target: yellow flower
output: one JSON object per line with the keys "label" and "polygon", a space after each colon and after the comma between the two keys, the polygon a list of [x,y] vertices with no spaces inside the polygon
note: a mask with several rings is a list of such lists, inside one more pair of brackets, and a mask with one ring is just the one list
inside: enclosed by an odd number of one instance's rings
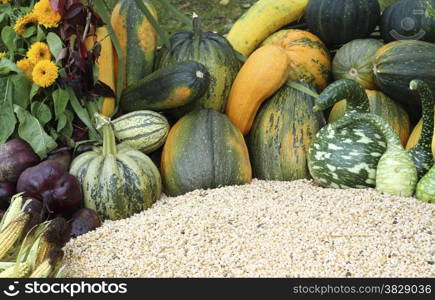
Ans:
{"label": "yellow flower", "polygon": [[38,23],[38,19],[35,13],[29,13],[17,20],[14,26],[14,29],[17,34],[22,35],[24,34],[27,28]]}
{"label": "yellow flower", "polygon": [[58,68],[55,64],[55,63],[49,60],[43,60],[36,64],[32,72],[32,77],[34,82],[40,86],[43,87],[47,87],[53,84],[57,78],[58,76]]}
{"label": "yellow flower", "polygon": [[0,52],[0,59],[6,56],[6,52]]}
{"label": "yellow flower", "polygon": [[57,12],[51,7],[50,0],[40,0],[39,2],[35,4],[33,11],[37,16],[38,20],[38,22],[44,26],[44,27],[49,28],[57,27],[61,19],[61,15]]}
{"label": "yellow flower", "polygon": [[32,73],[34,66],[35,65],[31,63],[29,59],[25,58],[16,62],[17,67],[29,78],[32,79]]}
{"label": "yellow flower", "polygon": [[3,4],[8,3],[11,1],[9,0],[1,0],[1,1]]}
{"label": "yellow flower", "polygon": [[30,61],[32,63],[36,65],[39,61],[46,60],[50,60],[51,58],[51,54],[48,45],[44,43],[40,42],[37,42],[33,44],[32,45],[26,54]]}

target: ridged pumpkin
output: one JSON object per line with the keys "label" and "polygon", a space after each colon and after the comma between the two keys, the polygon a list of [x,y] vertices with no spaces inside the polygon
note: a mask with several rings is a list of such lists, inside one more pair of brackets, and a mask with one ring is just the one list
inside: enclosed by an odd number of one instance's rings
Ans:
{"label": "ridged pumpkin", "polygon": [[224,114],[211,110],[196,110],[182,117],[171,129],[163,149],[161,160],[161,170],[165,191],[169,196],[177,196],[198,189],[207,189],[230,185],[238,185],[249,183],[253,177],[247,148],[243,137],[239,130],[230,122]]}
{"label": "ridged pumpkin", "polygon": [[171,45],[171,49],[163,48],[161,58],[159,64],[159,68],[165,67],[176,63],[191,60],[196,61],[204,65],[207,69],[210,75],[210,85],[205,95],[185,106],[174,110],[175,114],[179,116],[195,109],[212,109],[220,112],[224,111],[231,86],[235,78],[240,67],[240,64],[231,45],[224,37],[216,33],[210,32],[203,32],[199,18],[195,15],[193,19],[193,31],[180,31],[175,33],[170,39]]}
{"label": "ridged pumpkin", "polygon": [[408,105],[411,111],[421,106],[419,97],[409,89],[410,80],[418,79],[423,80],[433,87],[433,91],[435,91],[435,44],[422,41],[412,40],[402,40],[389,43],[382,47],[376,52],[374,60],[374,71],[376,82],[383,92],[395,100]]}
{"label": "ridged pumpkin", "polygon": [[264,104],[256,118],[249,136],[249,140],[248,144],[254,176],[259,179],[289,181],[310,177],[307,164],[307,155],[308,149],[316,133],[325,123],[323,112],[313,112],[314,101],[313,98],[297,90],[287,86],[283,86],[273,97]]}
{"label": "ridged pumpkin", "polygon": [[70,169],[70,173],[77,177],[82,186],[84,195],[84,203],[85,207],[95,210],[100,218],[115,220],[126,218],[132,215],[150,207],[154,202],[160,198],[161,192],[161,178],[157,168],[148,156],[143,153],[123,144],[116,145],[113,131],[110,124],[103,125],[103,148],[96,147],[93,151],[85,152],[74,159]]}
{"label": "ridged pumpkin", "polygon": [[263,102],[273,94],[286,82],[288,75],[289,58],[283,48],[273,45],[267,45],[257,49],[248,59],[242,67],[232,85],[226,109],[226,113],[230,121],[239,128],[243,135],[248,134],[259,108]]}
{"label": "ridged pumpkin", "polygon": [[[403,146],[406,144],[410,135],[410,120],[408,114],[401,105],[395,102],[390,98],[381,92],[372,90],[366,90],[370,105],[370,112],[379,115],[389,122],[399,136]],[[342,100],[334,105],[329,115],[328,122],[331,123],[343,117],[346,109],[346,100]]]}
{"label": "ridged pumpkin", "polygon": [[347,0],[343,1],[331,0],[310,0],[305,12],[305,17],[310,31],[317,35],[320,39],[328,45],[336,45],[343,44],[355,39],[367,37],[375,28],[378,23],[380,16],[380,8],[377,0]]}
{"label": "ridged pumpkin", "polygon": [[[130,85],[141,79],[152,72],[154,63],[154,58],[157,45],[157,34],[154,28],[143,13],[137,6],[134,0],[121,0],[113,9],[111,17],[111,24],[115,34],[120,44],[123,54],[125,63],[125,67],[122,71],[123,77],[123,86],[125,87]],[[143,0],[146,6],[157,21],[157,13],[154,7],[148,0]],[[118,68],[119,66],[116,62]]]}
{"label": "ridged pumpkin", "polygon": [[344,79],[351,79],[356,81],[367,89],[377,89],[373,71],[373,58],[376,52],[384,44],[380,41],[375,39],[356,39],[342,46],[337,52],[333,61],[332,70],[335,80]]}
{"label": "ridged pumpkin", "polygon": [[381,37],[383,38],[386,43],[397,40],[410,39],[431,42],[435,42],[435,18],[425,14],[430,7],[435,7],[435,0],[402,0],[387,7],[383,13],[380,24]]}
{"label": "ridged pumpkin", "polygon": [[[96,63],[98,67],[98,79],[109,86],[116,93],[115,80],[115,73],[114,58],[115,52],[113,48],[112,41],[109,35],[108,29],[104,26],[96,29],[95,34],[96,35],[86,38],[85,43],[88,50],[95,46],[95,42],[100,41],[101,46],[100,55]],[[103,99],[101,106],[101,113],[105,116],[110,117],[114,112],[116,104],[115,98],[109,97]]]}
{"label": "ridged pumpkin", "polygon": [[273,45],[281,47],[285,50],[289,58],[289,80],[299,81],[316,87],[317,91],[323,90],[329,82],[331,70],[331,62],[328,50],[320,39],[312,33],[306,31],[294,29],[287,30],[281,30],[272,35],[264,41],[262,45]]}

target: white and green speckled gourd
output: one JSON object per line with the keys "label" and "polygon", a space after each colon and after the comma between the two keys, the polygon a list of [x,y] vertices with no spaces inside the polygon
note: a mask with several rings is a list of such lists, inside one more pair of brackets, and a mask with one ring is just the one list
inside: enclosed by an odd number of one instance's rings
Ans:
{"label": "white and green speckled gourd", "polygon": [[427,174],[418,182],[416,190],[416,198],[423,201],[428,202],[435,203],[435,164],[434,164]]}
{"label": "white and green speckled gourd", "polygon": [[333,127],[338,130],[358,121],[362,121],[372,124],[380,131],[387,141],[387,150],[381,157],[377,166],[376,175],[376,189],[387,194],[408,197],[413,196],[417,182],[417,170],[410,154],[402,146],[400,139],[395,131],[387,121],[377,115],[369,113],[354,113],[333,124]]}
{"label": "white and green speckled gourd", "polygon": [[[386,149],[386,141],[379,130],[369,122],[357,121],[337,130],[332,123],[320,129],[309,149],[308,158],[308,165],[310,173],[314,180],[323,186],[338,188],[366,188],[375,186],[376,170],[379,160]],[[348,79],[341,79],[328,86],[315,101],[314,110],[324,110],[332,106],[337,102],[343,99],[347,99],[347,106],[344,118],[353,113],[370,113],[369,100],[363,87],[355,81]]]}
{"label": "white and green speckled gourd", "polygon": [[421,80],[414,80],[410,82],[410,89],[417,92],[422,102],[422,117],[423,123],[421,136],[417,144],[412,148],[409,151],[413,159],[416,166],[419,180],[430,170],[434,162],[432,151],[432,141],[434,129],[434,96],[430,87],[427,83]]}

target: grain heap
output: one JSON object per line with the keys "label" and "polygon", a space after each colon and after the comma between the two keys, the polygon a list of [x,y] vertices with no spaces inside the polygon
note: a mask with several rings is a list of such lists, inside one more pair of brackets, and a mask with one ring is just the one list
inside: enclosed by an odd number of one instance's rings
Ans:
{"label": "grain heap", "polygon": [[128,219],[117,221],[106,221],[101,228],[69,242],[66,246],[66,275],[73,277],[278,277],[312,276],[327,277],[406,277],[435,276],[435,251],[434,224],[435,206],[415,199],[382,195],[374,190],[344,190],[319,188],[309,181],[279,182],[254,180],[251,184],[243,186],[232,186],[207,191],[199,190],[174,198],[163,198],[151,208]]}

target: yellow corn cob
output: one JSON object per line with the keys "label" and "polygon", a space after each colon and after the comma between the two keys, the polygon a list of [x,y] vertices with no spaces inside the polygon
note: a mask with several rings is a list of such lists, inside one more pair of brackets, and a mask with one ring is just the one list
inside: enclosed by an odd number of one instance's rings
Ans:
{"label": "yellow corn cob", "polygon": [[52,243],[47,242],[47,241],[43,236],[40,241],[39,246],[37,252],[36,260],[35,265],[38,266],[44,261],[48,258],[48,254],[49,252],[53,247]]}
{"label": "yellow corn cob", "polygon": [[25,263],[20,263],[18,267],[15,265],[8,268],[7,269],[0,273],[0,278],[23,278],[30,272],[30,268],[28,264],[24,262]]}
{"label": "yellow corn cob", "polygon": [[29,277],[30,278],[47,278],[50,273],[52,272],[53,268],[54,267],[50,264],[49,259],[45,259],[31,274]]}
{"label": "yellow corn cob", "polygon": [[17,194],[12,197],[10,205],[2,219],[1,222],[0,232],[5,229],[8,224],[12,221],[21,213],[23,204],[24,202],[23,198],[21,194]]}
{"label": "yellow corn cob", "polygon": [[21,213],[16,219],[9,223],[9,224],[0,234],[0,259],[4,257],[10,249],[21,236],[26,225],[30,217],[25,213]]}

